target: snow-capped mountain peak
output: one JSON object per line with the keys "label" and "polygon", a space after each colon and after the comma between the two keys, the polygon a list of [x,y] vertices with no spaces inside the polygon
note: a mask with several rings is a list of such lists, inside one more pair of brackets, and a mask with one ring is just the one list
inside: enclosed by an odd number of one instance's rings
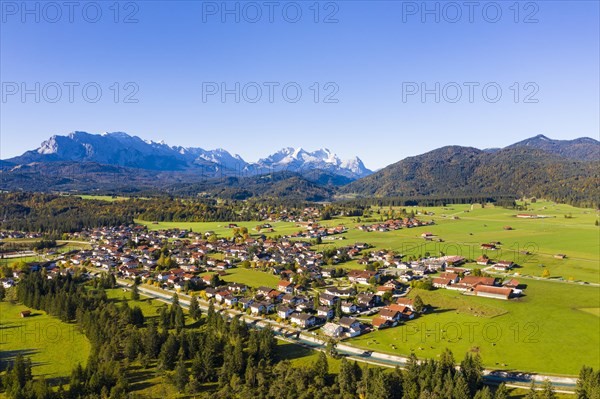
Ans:
{"label": "snow-capped mountain peak", "polygon": [[328,149],[324,148],[311,152],[306,151],[301,147],[296,149],[288,147],[276,152],[268,157],[261,159],[251,166],[261,168],[269,168],[275,171],[287,170],[288,171],[302,171],[319,169],[334,174],[339,174],[354,179],[362,177],[373,172],[366,168],[360,159],[356,158],[346,161],[342,161],[338,156]]}
{"label": "snow-capped mountain peak", "polygon": [[301,147],[296,148],[286,147],[252,164],[247,163],[238,153],[233,155],[223,148],[209,150],[193,147],[169,146],[163,141],[144,140],[123,132],[105,132],[97,135],[79,131],[74,131],[65,136],[55,135],[42,143],[39,148],[12,159],[14,163],[22,164],[34,162],[46,162],[63,161],[86,162],[154,170],[169,171],[185,170],[192,172],[201,168],[203,172],[207,170],[219,171],[228,170],[232,172],[241,171],[260,173],[264,170],[301,172],[319,170],[353,179],[362,177],[371,173],[358,158],[343,161],[329,149],[325,148],[310,152]]}

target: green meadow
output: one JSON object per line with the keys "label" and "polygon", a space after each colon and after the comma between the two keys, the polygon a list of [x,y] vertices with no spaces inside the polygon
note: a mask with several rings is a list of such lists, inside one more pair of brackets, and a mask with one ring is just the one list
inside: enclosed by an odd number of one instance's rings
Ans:
{"label": "green meadow", "polygon": [[487,368],[497,369],[531,371],[550,374],[576,375],[584,364],[596,368],[600,367],[600,320],[598,313],[600,302],[600,290],[596,287],[543,281],[527,280],[525,294],[521,299],[507,301],[463,295],[459,292],[441,289],[432,291],[412,290],[408,297],[421,296],[425,303],[433,306],[433,311],[398,327],[375,332],[349,340],[350,344],[366,349],[400,355],[414,353],[419,357],[436,357],[445,348],[450,348],[457,358],[462,358],[467,351],[479,352]]}
{"label": "green meadow", "polygon": [[[226,269],[226,275],[221,277],[221,279],[227,282],[234,282],[244,284],[251,287],[257,288],[263,286],[275,287],[279,281],[279,278],[272,274],[265,272],[241,268]],[[203,274],[213,274],[212,272]]]}
{"label": "green meadow", "polygon": [[[33,310],[31,317],[21,318],[20,312],[29,308],[3,300],[0,304],[0,362],[3,369],[5,362],[11,361],[20,353],[27,357],[31,358],[33,365],[33,373],[38,376],[43,376],[53,384],[59,381],[67,382],[73,368],[79,364],[85,365],[90,351],[90,344],[86,337],[79,332],[75,324],[61,322],[60,320],[41,311]],[[157,300],[151,300],[143,296],[138,302],[130,299],[131,294],[120,289],[108,289],[107,296],[116,303],[126,302],[131,306],[139,306],[146,318],[153,318],[158,316],[158,309],[165,304]]]}
{"label": "green meadow", "polygon": [[[213,231],[217,236],[224,237],[230,237],[232,234],[232,229],[228,228],[229,222],[154,222],[139,220],[135,222],[145,225],[152,230],[173,229],[177,228],[190,230],[196,232],[202,232]],[[268,236],[292,234],[301,230],[303,228],[297,227],[295,223],[283,222],[268,222],[274,227],[274,232],[264,234]],[[258,226],[267,222],[264,222],[251,221],[249,222],[234,222],[240,227],[247,227],[250,235],[259,235],[259,231],[253,230]]]}
{"label": "green meadow", "polygon": [[0,362],[3,368],[5,362],[10,362],[19,354],[29,357],[32,361],[34,375],[43,376],[48,380],[54,382],[69,377],[72,369],[78,364],[85,365],[90,349],[90,345],[86,337],[79,332],[75,324],[65,323],[54,317],[48,315],[44,312],[33,310],[30,317],[22,318],[19,312],[30,309],[24,306],[4,301],[0,303]]}
{"label": "green meadow", "polygon": [[129,197],[119,196],[96,195],[78,195],[76,196],[82,198],[80,199],[90,200],[94,200],[112,202],[129,200],[130,198]]}
{"label": "green meadow", "polygon": [[[289,360],[295,367],[305,367],[310,368],[317,360],[319,356],[319,352],[315,350],[296,344],[285,341],[279,340],[277,342],[277,355],[276,360]],[[328,358],[329,373],[339,374],[341,359],[336,359],[329,357]]]}
{"label": "green meadow", "polygon": [[[577,208],[566,205],[554,205],[548,202],[539,202],[531,205],[532,211],[518,211],[497,207],[471,209],[471,205],[452,205],[445,209],[441,207],[414,207],[414,211],[434,212],[433,216],[416,216],[423,220],[435,220],[435,225],[387,232],[363,232],[353,228],[346,234],[347,240],[330,242],[324,241],[325,245],[342,246],[349,242],[362,241],[373,245],[378,249],[392,249],[409,256],[419,256],[428,253],[432,256],[443,254],[464,256],[468,259],[475,259],[484,253],[493,260],[510,260],[520,265],[514,272],[534,276],[541,276],[544,269],[548,269],[551,277],[584,281],[596,283],[600,282],[600,228],[595,225],[599,215],[596,210]],[[548,216],[547,218],[531,219],[521,219],[514,217],[518,213],[530,213]],[[480,250],[481,243],[502,242],[497,251]],[[443,242],[426,241],[419,236],[424,232],[430,232]],[[554,255],[561,253],[568,256],[564,259],[555,259]],[[354,227],[357,223],[346,222],[347,227]],[[335,225],[339,221],[329,221],[324,224]],[[510,226],[513,230],[505,230],[504,226]],[[390,208],[381,208],[382,213]]]}

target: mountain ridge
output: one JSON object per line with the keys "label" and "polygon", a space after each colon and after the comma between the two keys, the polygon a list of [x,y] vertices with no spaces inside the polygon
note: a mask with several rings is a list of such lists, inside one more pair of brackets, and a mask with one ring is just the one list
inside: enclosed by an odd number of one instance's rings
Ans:
{"label": "mountain ridge", "polygon": [[582,137],[570,140],[558,140],[549,138],[541,133],[535,136],[510,145],[504,148],[528,147],[538,149],[572,159],[581,160],[600,160],[600,141],[594,139],[589,137]]}
{"label": "mountain ridge", "polygon": [[[597,206],[600,195],[600,141],[587,137],[571,140],[554,140],[540,134],[503,148],[488,149],[451,145],[406,158],[360,178],[365,164],[358,157],[344,161],[325,148],[310,152],[302,148],[286,147],[252,164],[222,149],[208,151],[200,148],[170,147],[163,142],[144,141],[121,132],[93,135],[83,132],[74,132],[67,136],[53,136],[37,149],[11,159],[0,161],[0,190],[53,191],[91,191],[95,190],[116,191],[156,190],[168,193],[204,193],[231,198],[246,198],[262,195],[285,198],[328,199],[378,197],[401,197],[405,198],[426,197],[446,198],[488,196],[536,196],[574,204]],[[108,153],[99,152],[96,141],[103,138],[110,143]],[[138,168],[141,162],[147,168]]]}
{"label": "mountain ridge", "polygon": [[301,148],[286,148],[252,163],[246,162],[239,154],[232,154],[222,148],[207,150],[197,147],[169,146],[164,141],[156,142],[149,140],[144,140],[137,136],[132,136],[124,132],[107,132],[100,134],[93,134],[81,131],[75,131],[65,135],[54,135],[42,142],[37,149],[28,151],[21,155],[2,161],[9,164],[25,164],[35,162],[55,162],[59,161],[90,162],[159,171],[191,171],[196,170],[201,173],[261,173],[263,169],[276,172],[286,170],[300,173],[319,169],[354,180],[372,173],[358,157],[342,160],[328,149],[322,149],[312,152],[308,152]]}
{"label": "mountain ridge", "polygon": [[510,146],[492,152],[469,147],[447,146],[416,156],[406,158],[362,179],[350,183],[339,190],[339,194],[363,197],[437,197],[513,195],[517,197],[530,196],[542,197],[569,203],[597,204],[600,197],[600,170],[598,160],[582,160],[567,158],[541,149],[524,146]]}

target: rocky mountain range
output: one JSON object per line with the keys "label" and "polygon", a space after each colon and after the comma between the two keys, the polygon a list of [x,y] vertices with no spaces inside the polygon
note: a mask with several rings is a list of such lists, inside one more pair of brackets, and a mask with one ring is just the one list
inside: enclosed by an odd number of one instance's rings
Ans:
{"label": "rocky mountain range", "polygon": [[310,153],[304,149],[285,148],[254,163],[246,162],[240,155],[234,155],[223,149],[207,150],[201,148],[170,146],[163,142],[146,141],[136,136],[132,136],[122,132],[104,133],[99,135],[76,131],[65,136],[55,135],[43,142],[39,148],[27,152],[20,156],[5,161],[9,164],[20,165],[33,163],[64,162],[91,162],[100,164],[166,172],[184,171],[192,173],[228,175],[240,174],[245,175],[255,175],[283,171],[304,173],[319,170],[353,180],[372,174],[358,157],[347,160],[342,160],[328,149],[321,149]]}
{"label": "rocky mountain range", "polygon": [[223,149],[207,150],[196,148],[173,147],[121,133],[108,133],[97,135],[75,131],[67,136],[53,136],[39,147],[20,156],[0,162],[0,189],[7,190],[100,192],[109,193],[164,192],[176,195],[192,195],[203,194],[239,199],[261,196],[321,201],[344,198],[392,197],[411,198],[435,197],[444,198],[479,196],[536,196],[574,204],[597,206],[600,195],[600,142],[589,137],[572,140],[555,140],[539,135],[500,149],[478,149],[470,147],[448,146],[401,160],[374,173],[367,169],[359,158],[343,160],[327,149],[310,152],[300,148],[286,148],[252,163]]}

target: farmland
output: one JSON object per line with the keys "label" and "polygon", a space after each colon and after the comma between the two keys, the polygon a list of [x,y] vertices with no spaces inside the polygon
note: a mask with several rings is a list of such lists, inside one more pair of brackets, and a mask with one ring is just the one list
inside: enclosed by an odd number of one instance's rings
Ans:
{"label": "farmland", "polygon": [[[446,347],[459,354],[469,351],[479,351],[487,367],[497,369],[513,369],[548,373],[576,375],[583,363],[595,367],[600,366],[600,355],[598,347],[598,316],[591,313],[588,308],[596,309],[600,301],[600,291],[595,287],[580,286],[537,281],[527,281],[526,296],[519,300],[505,301],[461,295],[457,292],[448,290],[425,291],[413,290],[409,296],[413,297],[418,294],[423,300],[434,308],[432,312],[399,327],[375,332],[352,339],[348,342],[365,349],[398,354],[408,354],[413,352],[420,357],[435,357]],[[555,350],[559,347],[570,350]],[[578,356],[571,356],[574,350]]]}
{"label": "farmland", "polygon": [[89,195],[79,195],[78,197],[82,199],[89,200],[94,200],[112,202],[121,201],[125,201],[131,198],[129,197],[119,196]]}

